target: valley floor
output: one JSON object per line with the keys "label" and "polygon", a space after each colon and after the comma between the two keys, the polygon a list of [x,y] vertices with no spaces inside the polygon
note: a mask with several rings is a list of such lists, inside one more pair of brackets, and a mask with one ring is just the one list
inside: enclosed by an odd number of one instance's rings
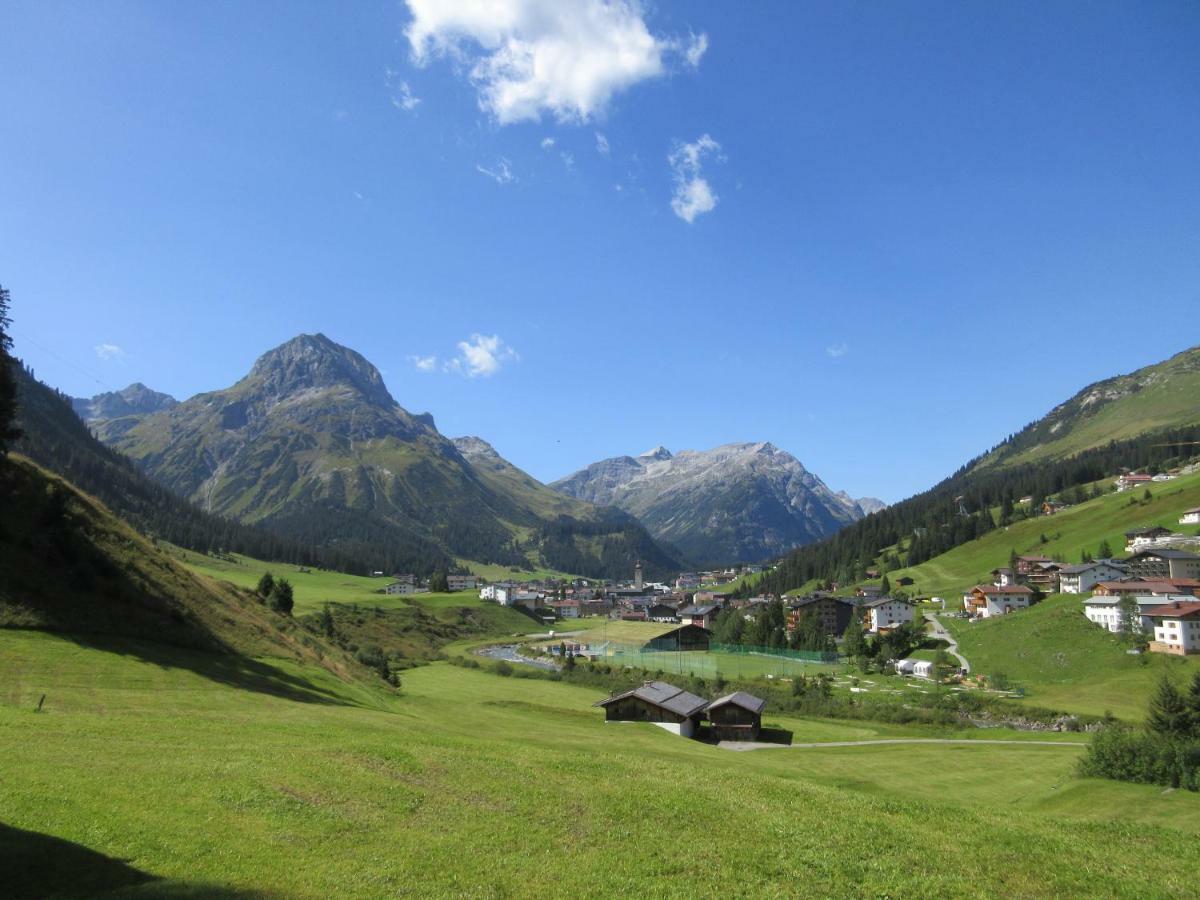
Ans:
{"label": "valley floor", "polygon": [[[245,683],[203,654],[126,641],[91,642],[34,632],[0,631],[0,868],[11,874],[4,893],[148,896],[637,895],[1154,895],[1191,893],[1195,883],[1189,867],[1146,863],[1190,858],[1200,827],[1200,796],[1074,777],[1077,748],[985,743],[837,746],[735,754],[642,725],[605,726],[593,691],[542,680],[508,678],[440,663],[408,671],[400,694],[342,681],[322,670],[271,662]],[[909,737],[970,737],[970,733],[768,716],[766,725],[790,731],[798,744]],[[979,738],[1021,737],[989,729]]]}

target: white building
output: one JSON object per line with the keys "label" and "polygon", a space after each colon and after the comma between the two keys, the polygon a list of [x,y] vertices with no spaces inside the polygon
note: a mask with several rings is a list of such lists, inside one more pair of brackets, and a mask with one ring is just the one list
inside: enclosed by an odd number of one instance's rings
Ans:
{"label": "white building", "polygon": [[1185,510],[1179,521],[1180,524],[1200,524],[1200,507]]}
{"label": "white building", "polygon": [[976,618],[988,618],[1009,613],[1026,608],[1030,605],[1033,593],[1031,588],[1021,585],[998,586],[994,585],[978,585],[964,596],[963,606],[969,616]]}
{"label": "white building", "polygon": [[882,597],[864,602],[861,608],[865,609],[865,622],[866,630],[870,633],[875,633],[909,623],[913,621],[913,606],[907,602],[889,597]]}
{"label": "white building", "polygon": [[1074,594],[1089,593],[1096,584],[1106,581],[1114,581],[1125,576],[1127,569],[1107,561],[1097,561],[1071,566],[1066,566],[1059,570],[1059,592]]}
{"label": "white building", "polygon": [[405,595],[417,593],[418,589],[413,583],[404,581],[396,581],[385,586],[384,593],[388,595]]}
{"label": "white building", "polygon": [[448,587],[450,591],[472,590],[476,588],[479,579],[474,575],[459,575],[451,574],[447,576]]}
{"label": "white building", "polygon": [[[1121,627],[1120,595],[1095,595],[1084,601],[1085,618],[1113,633],[1120,633]],[[1141,594],[1132,596],[1138,607],[1138,626],[1148,634],[1154,626],[1153,614],[1158,610],[1178,602],[1195,602],[1195,596],[1182,594],[1160,595]]]}
{"label": "white building", "polygon": [[1200,652],[1200,601],[1192,601],[1160,606],[1152,612],[1154,638],[1148,647],[1153,652],[1158,652],[1182,655]]}

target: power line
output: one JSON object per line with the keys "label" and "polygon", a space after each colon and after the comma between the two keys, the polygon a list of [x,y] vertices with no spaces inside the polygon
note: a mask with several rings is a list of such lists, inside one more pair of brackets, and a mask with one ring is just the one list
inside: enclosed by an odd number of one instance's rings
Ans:
{"label": "power line", "polygon": [[112,391],[116,389],[93,372],[81,366],[72,360],[67,358],[33,338],[23,334],[20,342],[28,342],[49,355],[87,377],[102,387]]}

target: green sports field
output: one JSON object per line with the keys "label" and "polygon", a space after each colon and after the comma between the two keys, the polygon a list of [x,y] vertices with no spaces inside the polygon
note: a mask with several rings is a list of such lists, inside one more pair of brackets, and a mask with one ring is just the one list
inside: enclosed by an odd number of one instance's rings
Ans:
{"label": "green sports field", "polygon": [[[592,691],[548,681],[508,678],[440,663],[406,672],[402,693],[339,681],[326,671],[260,661],[252,677],[212,656],[129,641],[93,641],[5,630],[0,633],[0,823],[7,892],[41,894],[69,885],[73,894],[136,896],[393,896],[700,895],[1137,896],[1189,894],[1195,883],[1188,867],[1147,865],[1147,859],[1187,859],[1200,831],[1200,796],[1074,778],[1075,747],[1008,744],[887,745],[732,752],[681,739],[649,725],[604,725]],[[767,714],[767,724],[792,730],[795,742],[911,737],[913,728],[785,719]]]}

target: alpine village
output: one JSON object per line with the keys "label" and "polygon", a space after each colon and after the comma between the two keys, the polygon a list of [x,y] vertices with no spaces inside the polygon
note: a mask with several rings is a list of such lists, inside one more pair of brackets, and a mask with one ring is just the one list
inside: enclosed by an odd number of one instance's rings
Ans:
{"label": "alpine village", "polygon": [[1198,897],[1200,826],[1200,218],[1200,9],[1183,1],[1099,6],[889,4],[743,7],[612,0],[412,0],[380,5],[49,2],[0,8],[0,93],[10,128],[0,158],[0,898],[681,897]]}

